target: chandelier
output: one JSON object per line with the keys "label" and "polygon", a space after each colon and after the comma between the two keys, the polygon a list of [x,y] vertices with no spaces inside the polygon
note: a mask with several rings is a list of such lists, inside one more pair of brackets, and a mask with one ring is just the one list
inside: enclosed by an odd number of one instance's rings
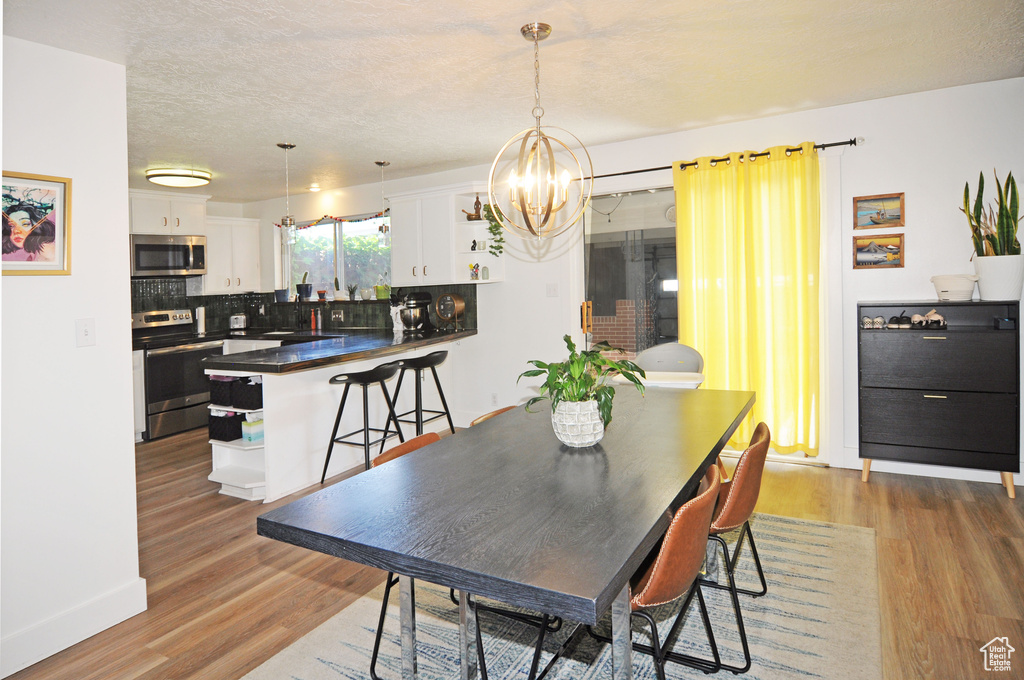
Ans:
{"label": "chandelier", "polygon": [[[494,212],[507,230],[523,238],[543,239],[556,236],[566,231],[582,217],[592,193],[593,173],[591,158],[580,140],[564,129],[540,124],[544,111],[540,104],[539,81],[539,42],[551,34],[551,25],[534,22],[521,27],[523,38],[534,42],[535,89],[534,126],[522,131],[506,142],[495,158],[488,177],[488,196]],[[572,146],[551,135],[549,131],[559,131]]]}

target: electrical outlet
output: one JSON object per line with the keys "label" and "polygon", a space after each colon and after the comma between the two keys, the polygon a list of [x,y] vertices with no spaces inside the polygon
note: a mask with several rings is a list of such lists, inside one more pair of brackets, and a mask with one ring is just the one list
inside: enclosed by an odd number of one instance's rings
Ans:
{"label": "electrical outlet", "polygon": [[495,393],[491,393],[491,405],[493,406],[497,406],[497,394]]}
{"label": "electrical outlet", "polygon": [[93,346],[96,344],[95,335],[95,318],[85,318],[75,320],[75,334],[77,347]]}
{"label": "electrical outlet", "polygon": [[344,309],[331,309],[331,319],[332,323],[344,322]]}

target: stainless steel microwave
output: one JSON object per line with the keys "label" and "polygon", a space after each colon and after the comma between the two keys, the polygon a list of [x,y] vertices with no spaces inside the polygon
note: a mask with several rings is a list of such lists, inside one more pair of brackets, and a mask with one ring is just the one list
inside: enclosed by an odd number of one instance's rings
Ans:
{"label": "stainless steel microwave", "polygon": [[144,277],[198,275],[206,274],[206,236],[133,234],[130,237],[131,263],[131,277]]}

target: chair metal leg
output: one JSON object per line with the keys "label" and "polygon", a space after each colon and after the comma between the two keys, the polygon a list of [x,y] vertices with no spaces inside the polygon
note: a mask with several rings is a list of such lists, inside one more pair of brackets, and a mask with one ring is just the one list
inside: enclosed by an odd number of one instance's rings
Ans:
{"label": "chair metal leg", "polygon": [[[388,408],[388,418],[387,422],[394,422],[399,441],[404,443],[405,439],[400,427],[399,421],[395,411],[394,401],[391,397],[388,391],[385,383],[381,380],[380,384],[384,398]],[[387,439],[386,435],[382,441],[382,451]],[[389,426],[386,424],[385,429]]]}
{"label": "chair metal leg", "polygon": [[393,572],[389,572],[386,579],[386,584],[373,648],[370,665],[370,675],[373,680],[381,680],[375,671],[377,661],[379,653],[379,648],[381,643],[384,624],[386,616],[387,606],[391,589],[398,584],[398,579]]}
{"label": "chair metal leg", "polygon": [[734,564],[730,558],[726,541],[719,536],[714,535],[710,537],[721,545],[726,566],[726,571],[729,582],[729,589],[735,613],[738,630],[745,662],[744,666],[739,667],[721,663],[721,668],[731,671],[736,674],[746,673],[751,668],[751,658],[742,617],[738,595],[734,577]]}
{"label": "chair metal leg", "polygon": [[[542,618],[543,617],[486,605],[479,605],[483,611],[505,617],[529,625],[536,627],[541,625]],[[548,633],[555,633],[559,631],[564,623],[561,617],[553,616],[549,616],[549,622],[546,627]],[[450,589],[450,599],[457,607],[459,603],[454,589]],[[470,608],[475,610],[478,605],[470,599],[469,604]]]}
{"label": "chair metal leg", "polygon": [[363,434],[364,462],[365,471],[371,468],[370,462],[370,436],[368,412],[368,390],[367,385],[361,385],[362,389],[363,421]]}
{"label": "chair metal leg", "polygon": [[[405,373],[407,369],[402,368],[400,371],[394,394],[392,397],[393,404],[397,405],[400,392]],[[389,417],[386,422],[385,428],[382,437],[380,450],[378,454],[383,453],[385,445],[389,435],[391,419]]]}
{"label": "chair metal leg", "polygon": [[432,373],[447,421],[449,425],[451,433],[455,434],[455,429],[448,405],[435,367],[431,366],[430,369]]}
{"label": "chair metal leg", "polygon": [[[744,523],[734,551],[732,555],[732,564],[734,569],[737,562],[740,551],[745,537],[749,539],[752,557],[753,557],[761,585],[761,590],[757,591],[749,589],[736,588],[737,592],[756,597],[764,596],[767,592],[767,583],[755,544],[753,535],[748,522]],[[727,585],[717,583],[713,581],[704,581],[705,585],[709,587],[723,590],[730,589]]]}
{"label": "chair metal leg", "polygon": [[333,429],[327,453],[321,481],[322,485],[325,480],[328,467],[337,435],[341,420],[350,385],[346,383]]}

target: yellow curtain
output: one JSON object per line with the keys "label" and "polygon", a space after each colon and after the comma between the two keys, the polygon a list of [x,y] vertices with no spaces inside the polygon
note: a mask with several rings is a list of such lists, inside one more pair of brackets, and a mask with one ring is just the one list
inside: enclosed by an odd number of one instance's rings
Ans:
{"label": "yellow curtain", "polygon": [[773,449],[783,454],[801,451],[817,456],[819,433],[819,174],[817,153],[809,141],[790,154],[785,146],[768,149],[770,157],[749,158],[751,152],[729,154],[728,161],[713,163],[711,158],[697,158],[697,166],[679,170],[679,163],[674,164],[674,183],[677,211],[677,244],[679,327],[680,342],[695,347],[705,357],[705,388],[755,390],[757,397],[751,418],[745,419],[730,443],[736,448],[745,448],[757,422],[764,420],[772,431]]}

